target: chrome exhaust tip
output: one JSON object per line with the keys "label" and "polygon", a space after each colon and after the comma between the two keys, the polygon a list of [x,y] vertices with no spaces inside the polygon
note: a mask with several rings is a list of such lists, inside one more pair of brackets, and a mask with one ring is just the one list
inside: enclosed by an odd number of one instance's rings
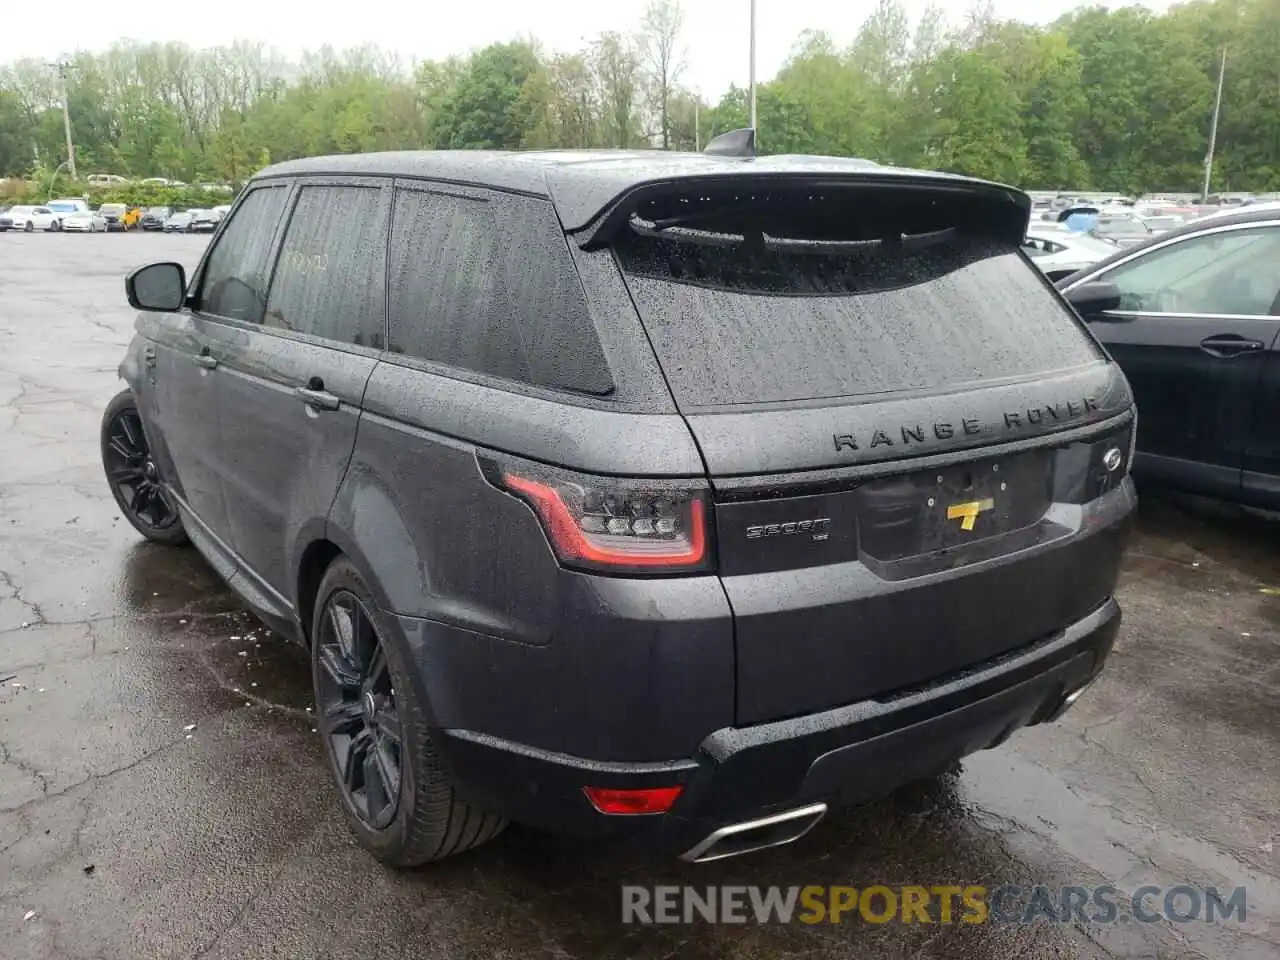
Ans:
{"label": "chrome exhaust tip", "polygon": [[1048,723],[1057,721],[1076,703],[1083,693],[1087,691],[1098,678],[1095,676],[1066,695],[1049,715],[1044,722]]}
{"label": "chrome exhaust tip", "polygon": [[802,808],[718,828],[681,856],[682,860],[694,863],[704,863],[791,843],[804,835],[821,820],[827,811],[826,803],[816,803]]}

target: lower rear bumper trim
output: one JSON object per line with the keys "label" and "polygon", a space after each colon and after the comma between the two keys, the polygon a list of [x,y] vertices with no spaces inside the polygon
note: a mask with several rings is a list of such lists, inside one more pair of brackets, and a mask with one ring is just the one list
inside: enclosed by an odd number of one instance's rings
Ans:
{"label": "lower rear bumper trim", "polygon": [[[1120,621],[1120,609],[1112,598],[1052,638],[985,667],[891,699],[866,701],[803,717],[714,732],[704,740],[695,757],[657,763],[600,762],[547,751],[466,730],[438,730],[441,747],[460,790],[478,805],[531,825],[589,837],[641,832],[647,838],[664,833],[680,843],[694,844],[720,825],[763,818],[817,802],[853,802],[889,793],[902,784],[943,770],[968,753],[1001,743],[1020,727],[1052,720],[1063,712],[1064,702],[1094,681],[1112,647]],[[682,785],[684,790],[668,815],[633,818],[604,817],[592,808],[581,789],[585,785],[626,788]]]}

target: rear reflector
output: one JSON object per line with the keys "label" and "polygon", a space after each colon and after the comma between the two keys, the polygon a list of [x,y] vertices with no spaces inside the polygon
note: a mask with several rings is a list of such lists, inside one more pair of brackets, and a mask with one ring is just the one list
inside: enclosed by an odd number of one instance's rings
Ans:
{"label": "rear reflector", "polygon": [[601,813],[611,815],[637,815],[665,813],[669,810],[683,789],[681,786],[635,789],[621,789],[597,787],[584,787],[584,792],[594,807]]}

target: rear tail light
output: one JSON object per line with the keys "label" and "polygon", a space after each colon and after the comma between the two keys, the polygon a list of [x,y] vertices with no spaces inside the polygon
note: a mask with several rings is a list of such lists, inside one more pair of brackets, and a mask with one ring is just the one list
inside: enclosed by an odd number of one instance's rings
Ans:
{"label": "rear tail light", "polygon": [[614,480],[528,467],[495,466],[486,472],[498,485],[526,501],[537,514],[554,551],[564,566],[604,572],[657,574],[706,571],[712,568],[709,507],[705,489],[692,482]]}
{"label": "rear tail light", "polygon": [[682,786],[633,789],[622,789],[595,787],[585,787],[584,792],[591,803],[600,813],[612,815],[639,815],[664,813],[669,810],[682,791]]}
{"label": "rear tail light", "polygon": [[1054,498],[1064,502],[1086,503],[1093,500],[1120,485],[1131,469],[1134,454],[1136,434],[1136,421],[1131,421],[1126,426],[1090,440],[1073,444],[1059,450],[1056,471],[1057,490]]}
{"label": "rear tail light", "polygon": [[1092,499],[1118,486],[1130,472],[1136,434],[1136,423],[1132,422],[1121,430],[1110,434],[1093,442],[1092,447],[1090,478],[1090,487],[1086,493]]}

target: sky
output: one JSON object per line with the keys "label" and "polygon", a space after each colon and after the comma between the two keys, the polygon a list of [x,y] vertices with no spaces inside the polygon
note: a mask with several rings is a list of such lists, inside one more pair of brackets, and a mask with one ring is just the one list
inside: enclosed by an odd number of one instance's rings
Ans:
{"label": "sky", "polygon": [[[214,46],[241,38],[261,41],[289,56],[327,44],[341,47],[372,43],[398,51],[408,61],[462,54],[491,43],[532,35],[553,51],[575,51],[604,30],[629,31],[639,24],[645,0],[418,0],[369,0],[326,7],[316,0],[297,4],[252,0],[220,0],[213,4],[159,0],[117,0],[106,6],[107,16],[49,15],[47,8],[32,2],[10,4],[4,18],[3,59],[26,57],[54,59],[78,49],[98,50],[123,37],[141,41],[182,41],[194,46]],[[749,0],[683,0],[685,69],[680,83],[714,100],[733,83],[746,86],[749,70]],[[841,45],[850,42],[874,7],[874,0],[757,0],[757,79],[763,83],[781,68],[799,34],[806,29],[828,30]],[[1047,22],[1074,8],[1089,5],[1088,0],[994,0],[998,16],[1039,23]],[[973,0],[938,0],[951,19],[961,21]],[[916,18],[928,0],[904,0],[908,12]],[[1143,4],[1157,10],[1168,6],[1168,0],[1148,0]]]}

